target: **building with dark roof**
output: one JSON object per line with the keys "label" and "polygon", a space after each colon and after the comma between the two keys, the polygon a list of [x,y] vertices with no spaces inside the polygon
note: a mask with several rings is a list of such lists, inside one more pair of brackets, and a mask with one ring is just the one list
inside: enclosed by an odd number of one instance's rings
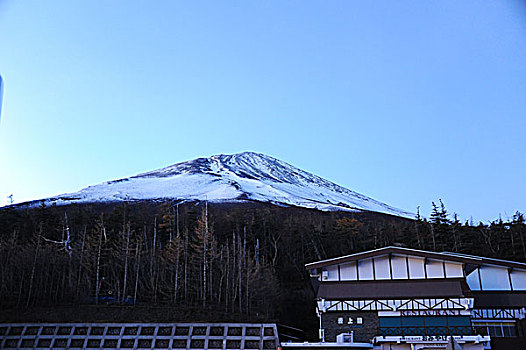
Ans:
{"label": "building with dark roof", "polygon": [[526,299],[526,264],[517,262],[444,252],[440,253],[397,247],[387,247],[374,250],[306,264],[312,278],[317,300],[317,312],[320,319],[320,341],[328,344],[341,342],[341,334],[351,334],[354,342],[370,342],[372,347],[380,349],[446,349],[448,342],[454,340],[461,349],[526,349],[525,327]]}

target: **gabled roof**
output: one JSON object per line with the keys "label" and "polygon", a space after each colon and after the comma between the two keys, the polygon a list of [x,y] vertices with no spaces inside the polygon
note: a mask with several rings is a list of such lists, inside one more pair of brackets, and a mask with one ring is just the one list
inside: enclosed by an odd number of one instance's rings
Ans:
{"label": "gabled roof", "polygon": [[364,259],[377,257],[391,254],[413,256],[431,259],[444,260],[468,264],[479,265],[487,264],[507,267],[512,268],[526,269],[526,263],[515,262],[511,261],[467,255],[463,254],[447,252],[435,252],[406,248],[391,246],[381,248],[325,260],[309,263],[305,265],[306,269],[310,270],[343,263]]}

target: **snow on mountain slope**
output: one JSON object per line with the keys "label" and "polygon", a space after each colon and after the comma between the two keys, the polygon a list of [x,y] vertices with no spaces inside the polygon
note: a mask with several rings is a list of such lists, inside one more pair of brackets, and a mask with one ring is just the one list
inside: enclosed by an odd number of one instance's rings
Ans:
{"label": "snow on mountain slope", "polygon": [[66,194],[43,200],[47,204],[60,204],[154,199],[205,200],[216,202],[244,200],[252,200],[283,205],[291,205],[329,211],[335,210],[356,211],[366,210],[406,217],[414,217],[413,213],[395,208],[345,188],[272,157],[254,152],[245,152],[231,155],[218,155],[184,162],[128,178],[112,181],[89,187],[75,193]]}

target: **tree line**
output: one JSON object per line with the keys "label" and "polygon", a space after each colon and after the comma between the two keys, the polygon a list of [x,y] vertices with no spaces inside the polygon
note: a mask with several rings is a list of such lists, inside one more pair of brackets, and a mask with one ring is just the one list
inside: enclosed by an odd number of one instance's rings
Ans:
{"label": "tree line", "polygon": [[448,251],[521,261],[526,261],[524,213],[516,212],[511,219],[482,223],[460,222],[456,214],[449,215],[442,201],[433,204],[430,218],[405,219],[377,213],[327,212],[292,207],[286,208],[263,204],[211,204],[204,202],[182,203],[166,201],[162,202],[136,202],[102,205],[42,206],[32,209],[11,207],[0,210],[0,307],[4,309],[75,304],[166,305],[183,308],[192,307],[215,312],[242,314],[296,325],[308,323],[315,329],[314,297],[305,263],[390,245],[396,245],[434,251]]}
{"label": "tree line", "polygon": [[0,306],[5,307],[23,307],[77,303],[100,304],[164,304],[196,306],[246,314],[264,311],[269,313],[276,294],[271,265],[259,257],[258,239],[248,238],[247,226],[242,223],[233,227],[228,235],[215,233],[214,223],[209,217],[207,204],[196,206],[180,206],[176,203],[166,202],[150,214],[133,216],[128,204],[117,206],[113,210],[99,212],[81,207],[65,208],[42,206],[33,210],[3,210],[0,215]]}

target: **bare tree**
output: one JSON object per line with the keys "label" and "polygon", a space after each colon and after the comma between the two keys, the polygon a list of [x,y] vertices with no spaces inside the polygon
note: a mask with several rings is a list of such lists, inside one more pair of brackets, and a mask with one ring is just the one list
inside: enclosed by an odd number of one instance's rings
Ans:
{"label": "bare tree", "polygon": [[101,214],[100,221],[100,225],[99,240],[97,257],[96,272],[96,304],[100,303],[99,302],[100,287],[101,283],[100,276],[100,263],[101,257],[102,243],[102,239],[103,235],[106,239],[106,235],[105,228],[103,218],[103,214]]}
{"label": "bare tree", "polygon": [[77,280],[76,293],[77,299],[79,296],[81,279],[82,265],[83,264],[84,252],[86,237],[87,226],[85,225],[84,224],[83,236],[82,240],[81,247],[79,262],[79,267]]}
{"label": "bare tree", "polygon": [[179,279],[179,275],[180,253],[180,242],[181,240],[179,226],[179,203],[177,203],[176,210],[176,264],[175,268],[174,289],[174,303],[178,302],[177,301],[178,291],[179,287],[178,285]]}
{"label": "bare tree", "polygon": [[139,275],[140,269],[140,243],[139,245],[140,240],[137,240],[136,247],[135,261],[136,269],[135,287],[134,290],[134,305],[136,305],[138,288]]}
{"label": "bare tree", "polygon": [[34,257],[33,264],[31,272],[30,282],[27,300],[26,303],[26,307],[28,307],[30,302],[32,292],[35,273],[38,254],[40,247],[40,238],[42,234],[42,223],[40,223],[39,228],[39,232],[37,235],[37,239]]}
{"label": "bare tree", "polygon": [[126,297],[127,280],[128,264],[129,245],[130,239],[130,228],[128,224],[127,229],[126,241],[125,260],[124,272],[123,285],[122,299],[123,301]]}

